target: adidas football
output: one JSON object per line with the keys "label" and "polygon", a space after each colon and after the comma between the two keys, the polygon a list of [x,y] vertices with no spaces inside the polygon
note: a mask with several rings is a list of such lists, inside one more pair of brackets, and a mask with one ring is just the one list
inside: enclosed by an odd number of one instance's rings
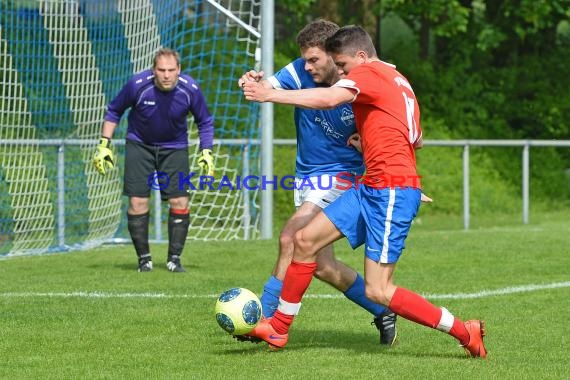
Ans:
{"label": "adidas football", "polygon": [[218,298],[215,307],[215,312],[216,320],[220,327],[227,332],[233,335],[242,335],[251,331],[258,323],[261,318],[262,307],[259,299],[254,293],[247,289],[238,287],[224,291]]}

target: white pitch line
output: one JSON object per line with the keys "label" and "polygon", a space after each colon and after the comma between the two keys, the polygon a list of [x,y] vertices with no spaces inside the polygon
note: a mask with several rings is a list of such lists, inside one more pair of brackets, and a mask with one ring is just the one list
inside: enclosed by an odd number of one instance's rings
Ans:
{"label": "white pitch line", "polygon": [[483,290],[479,292],[473,293],[438,294],[425,294],[424,297],[431,299],[468,299],[489,297],[528,292],[551,289],[570,287],[570,280],[565,282],[560,282],[548,284],[532,284],[505,288],[493,290]]}
{"label": "white pitch line", "polygon": [[108,293],[95,291],[95,292],[80,291],[78,292],[14,292],[0,293],[0,297],[10,298],[11,297],[15,298],[36,297],[67,298],[152,298],[160,299],[199,298],[216,298],[218,295],[182,295],[158,293]]}
{"label": "white pitch line", "polygon": [[[183,295],[156,293],[114,293],[98,292],[8,292],[0,293],[0,298],[23,298],[28,297],[32,298],[36,297],[59,298],[137,298],[160,299],[188,299],[209,298],[214,299],[219,296],[214,294],[206,295],[195,295],[191,294]],[[474,293],[436,294],[423,294],[423,296],[429,299],[469,299],[490,297],[544,290],[570,287],[570,281],[545,284],[532,284],[505,288],[493,290],[484,290]],[[335,299],[344,298],[343,294],[307,294],[303,298],[324,299]]]}

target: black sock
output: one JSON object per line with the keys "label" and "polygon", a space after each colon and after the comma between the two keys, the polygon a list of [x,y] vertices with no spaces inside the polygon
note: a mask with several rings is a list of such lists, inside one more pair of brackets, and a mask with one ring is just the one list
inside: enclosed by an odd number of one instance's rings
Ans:
{"label": "black sock", "polygon": [[152,259],[151,258],[148,239],[149,223],[149,212],[139,215],[133,215],[127,214],[128,222],[128,228],[136,253],[139,258],[139,262],[144,261]]}
{"label": "black sock", "polygon": [[[168,230],[169,238],[168,255],[169,259],[172,257],[176,258],[181,255],[183,250],[188,232],[189,224],[189,213],[174,213],[173,210],[170,210],[168,222]],[[184,212],[181,210],[177,210],[177,212]]]}

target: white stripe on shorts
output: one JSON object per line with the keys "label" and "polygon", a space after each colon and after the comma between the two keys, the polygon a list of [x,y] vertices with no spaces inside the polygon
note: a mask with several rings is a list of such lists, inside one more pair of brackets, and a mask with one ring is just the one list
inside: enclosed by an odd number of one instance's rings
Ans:
{"label": "white stripe on shorts", "polygon": [[388,263],[389,238],[391,230],[391,223],[396,194],[395,189],[390,189],[389,196],[389,201],[386,213],[385,229],[384,232],[382,254],[381,252],[379,263]]}

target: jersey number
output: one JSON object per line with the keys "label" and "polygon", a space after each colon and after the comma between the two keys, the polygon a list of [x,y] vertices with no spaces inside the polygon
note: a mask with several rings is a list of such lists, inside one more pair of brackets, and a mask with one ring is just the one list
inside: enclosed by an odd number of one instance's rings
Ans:
{"label": "jersey number", "polygon": [[420,136],[418,134],[418,129],[414,118],[415,106],[415,102],[414,98],[408,97],[405,92],[402,92],[406,109],[407,123],[408,124],[409,138],[410,143],[414,145]]}

